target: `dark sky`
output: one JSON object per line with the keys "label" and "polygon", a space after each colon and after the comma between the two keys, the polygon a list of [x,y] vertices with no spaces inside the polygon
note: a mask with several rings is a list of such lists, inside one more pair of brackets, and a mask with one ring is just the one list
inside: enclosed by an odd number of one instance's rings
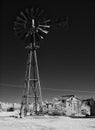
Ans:
{"label": "dark sky", "polygon": [[[8,1],[6,0],[2,0],[1,5],[1,24],[0,31],[1,29],[0,46],[0,101],[7,101],[11,102],[16,101],[20,102],[23,88],[25,71],[26,70],[27,52],[25,49],[26,44],[15,36],[13,29],[13,23],[20,11],[25,9],[28,7],[38,6],[44,9],[50,17],[68,16],[70,21],[70,25],[67,31],[62,28],[56,29],[51,30],[45,39],[39,42],[40,48],[37,52],[38,56],[38,62],[40,75],[41,83],[43,98],[47,98],[50,99],[51,97],[60,96],[66,94],[70,94],[72,93],[78,96],[87,97],[95,97],[95,46],[94,48],[95,40],[95,2],[86,2],[62,0],[63,1],[55,0],[57,1],[45,0],[34,0],[36,1],[30,0],[12,0]],[[58,90],[62,88],[62,91]]]}

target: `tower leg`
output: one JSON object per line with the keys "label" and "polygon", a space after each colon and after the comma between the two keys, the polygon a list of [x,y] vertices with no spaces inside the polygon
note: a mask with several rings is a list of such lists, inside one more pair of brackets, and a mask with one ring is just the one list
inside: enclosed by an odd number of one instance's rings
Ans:
{"label": "tower leg", "polygon": [[38,110],[38,103],[41,108],[42,102],[42,97],[40,83],[39,74],[37,60],[36,51],[36,47],[32,47],[34,48],[30,48],[29,51],[28,59],[27,64],[25,79],[25,86],[23,95],[22,100],[20,112],[20,117],[22,117],[22,115],[26,116],[27,114],[28,111],[29,113],[29,104],[33,104],[34,102],[34,112],[37,116]]}

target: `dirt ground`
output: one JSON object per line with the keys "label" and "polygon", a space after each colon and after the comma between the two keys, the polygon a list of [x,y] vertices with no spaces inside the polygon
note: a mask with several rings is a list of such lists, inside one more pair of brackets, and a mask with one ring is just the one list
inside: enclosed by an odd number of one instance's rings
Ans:
{"label": "dirt ground", "polygon": [[[0,113],[0,130],[95,130],[95,118],[78,118],[62,117],[63,116],[59,117],[55,116],[56,117],[50,116],[35,116],[20,118],[15,118],[11,116],[13,116],[13,113],[8,113],[8,112],[6,113]],[[9,117],[10,115],[11,117]]]}

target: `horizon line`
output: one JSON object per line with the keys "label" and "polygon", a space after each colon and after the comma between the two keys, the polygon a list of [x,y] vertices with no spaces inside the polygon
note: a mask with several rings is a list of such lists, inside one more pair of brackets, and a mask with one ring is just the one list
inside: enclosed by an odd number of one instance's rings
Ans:
{"label": "horizon line", "polygon": [[[40,89],[46,89],[54,91],[63,91],[67,92],[65,91],[70,92],[79,92],[82,93],[80,92],[85,93],[95,93],[95,91],[90,91],[84,90],[80,90],[66,89],[62,89],[52,88],[46,87],[48,88],[45,87]],[[7,86],[14,88],[21,88],[25,85],[18,85],[10,84],[0,83],[0,87]]]}

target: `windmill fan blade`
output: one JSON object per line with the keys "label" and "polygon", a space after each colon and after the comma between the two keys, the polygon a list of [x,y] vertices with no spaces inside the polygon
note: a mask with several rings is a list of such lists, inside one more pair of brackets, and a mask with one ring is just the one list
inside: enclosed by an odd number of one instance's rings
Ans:
{"label": "windmill fan blade", "polygon": [[47,20],[43,19],[45,20],[41,19],[40,24],[40,25],[44,25],[49,26],[51,25],[51,20],[49,19],[45,19]]}
{"label": "windmill fan blade", "polygon": [[13,28],[17,31],[21,31],[20,30],[24,31],[24,28],[20,26],[21,27],[18,26]]}
{"label": "windmill fan blade", "polygon": [[52,20],[48,19],[43,22],[46,23],[47,23],[51,21]]}
{"label": "windmill fan blade", "polygon": [[20,29],[24,29],[24,24],[18,23],[19,22],[16,23],[15,21],[14,26],[15,28]]}
{"label": "windmill fan blade", "polygon": [[43,26],[39,26],[38,29],[39,29],[45,33],[46,35],[49,31],[51,29]]}
{"label": "windmill fan blade", "polygon": [[19,31],[21,32],[17,32],[17,34],[21,39],[22,34],[23,36],[23,31]]}
{"label": "windmill fan blade", "polygon": [[30,35],[28,35],[26,39],[25,37],[24,39],[26,43],[30,43]]}
{"label": "windmill fan blade", "polygon": [[[29,35],[26,34],[28,33],[24,32],[21,38],[23,40],[24,39],[25,41],[26,37],[27,39]],[[27,35],[27,37],[25,36]]]}
{"label": "windmill fan blade", "polygon": [[17,21],[24,23],[26,21],[21,18],[21,17],[17,16]]}
{"label": "windmill fan blade", "polygon": [[33,18],[34,10],[32,7],[30,10],[30,12],[31,20]]}
{"label": "windmill fan blade", "polygon": [[39,37],[42,39],[44,39],[44,37],[42,36]]}
{"label": "windmill fan blade", "polygon": [[42,18],[43,18],[44,14],[44,10],[40,10],[42,11],[39,11],[39,13],[37,17],[38,20]]}
{"label": "windmill fan blade", "polygon": [[20,37],[23,41],[24,38],[25,41],[27,33],[25,32],[24,31]]}
{"label": "windmill fan blade", "polygon": [[26,9],[27,20],[30,20],[31,18],[29,9]]}
{"label": "windmill fan blade", "polygon": [[35,15],[34,13],[35,18],[39,16],[38,15],[40,11],[40,9],[38,8],[35,9]]}
{"label": "windmill fan blade", "polygon": [[23,34],[24,32],[25,34],[25,30],[21,28],[15,28],[17,29],[14,28],[17,35],[19,36]]}
{"label": "windmill fan blade", "polygon": [[36,37],[36,41],[41,41],[39,40],[44,39],[44,35],[42,33],[38,32],[37,34],[36,32],[35,39]]}
{"label": "windmill fan blade", "polygon": [[26,39],[29,35],[29,33],[26,33],[25,37]]}
{"label": "windmill fan blade", "polygon": [[46,34],[49,32],[46,30],[41,29],[43,28],[39,28],[37,29]]}
{"label": "windmill fan blade", "polygon": [[17,33],[22,32],[25,30],[21,28],[15,28],[14,26],[14,29]]}
{"label": "windmill fan blade", "polygon": [[43,31],[38,30],[38,35],[42,38],[43,37],[44,38],[45,37],[45,33],[41,32]]}
{"label": "windmill fan blade", "polygon": [[50,28],[50,25],[41,25],[40,23],[39,27],[46,28]]}
{"label": "windmill fan blade", "polygon": [[15,24],[14,22],[14,28],[17,30],[21,29],[24,30],[24,25],[20,24],[22,25],[18,24]]}
{"label": "windmill fan blade", "polygon": [[23,26],[25,24],[18,22],[14,22],[14,25],[17,26]]}
{"label": "windmill fan blade", "polygon": [[21,10],[20,14],[25,20],[26,22],[27,20],[27,18],[23,12]]}

